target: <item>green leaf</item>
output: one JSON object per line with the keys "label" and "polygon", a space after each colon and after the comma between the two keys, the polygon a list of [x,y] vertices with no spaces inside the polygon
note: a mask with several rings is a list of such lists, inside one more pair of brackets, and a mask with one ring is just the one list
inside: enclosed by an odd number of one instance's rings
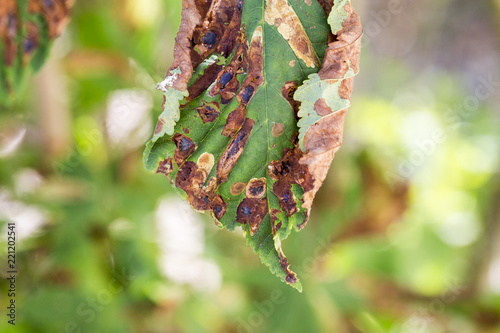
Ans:
{"label": "green leaf", "polygon": [[72,6],[72,1],[10,0],[3,0],[0,8],[0,103],[10,100],[22,86],[30,73],[39,70],[47,58],[50,47],[51,41],[60,35],[69,20],[70,10]]}
{"label": "green leaf", "polygon": [[342,80],[321,80],[318,74],[312,74],[297,90],[294,95],[295,100],[302,102],[298,114],[300,118],[298,123],[299,129],[299,144],[301,149],[305,151],[304,144],[304,137],[309,127],[318,121],[323,117],[315,108],[318,102],[319,101],[323,100],[323,107],[328,109],[325,111],[330,113],[334,110],[338,110],[346,108],[350,105],[350,100],[341,98],[338,92]]}
{"label": "green leaf", "polygon": [[[328,117],[317,113],[314,103],[324,97],[331,113],[349,106],[350,86],[346,86],[356,69],[359,58],[359,39],[347,47],[351,52],[338,59],[338,43],[343,41],[342,30],[329,45],[331,36],[327,21],[333,3],[312,1],[260,0],[222,0],[204,4],[188,0],[184,0],[180,28],[177,36],[173,62],[164,81],[157,86],[165,94],[165,102],[152,140],[147,144],[144,156],[145,168],[165,175],[173,185],[182,190],[191,206],[198,211],[209,211],[217,224],[230,230],[242,226],[248,244],[274,275],[301,291],[301,285],[282,250],[282,242],[293,230],[298,231],[306,225],[315,193],[323,181],[334,153],[339,145],[325,152],[317,152],[328,147],[318,144],[317,123]],[[354,23],[350,30],[360,35],[359,19],[348,1],[344,9],[349,15],[337,24]],[[350,64],[351,70],[337,77],[328,77],[333,68],[344,68],[339,62]],[[336,132],[332,134],[338,140],[339,126],[331,126]],[[310,74],[305,87],[297,89]]]}
{"label": "green leaf", "polygon": [[328,22],[331,28],[332,33],[337,34],[343,28],[343,24],[348,18],[350,14],[348,10],[346,9],[346,5],[350,5],[350,0],[339,0],[341,1],[336,1],[332,9],[328,18]]}
{"label": "green leaf", "polygon": [[173,135],[175,125],[178,120],[180,115],[179,108],[179,101],[183,99],[189,95],[187,91],[182,91],[172,88],[173,83],[177,76],[177,75],[181,73],[180,68],[176,68],[168,72],[171,74],[166,79],[157,85],[157,89],[164,91],[163,113],[159,116],[159,124],[161,124],[161,129],[158,133],[156,130],[152,140],[154,141],[166,134]]}

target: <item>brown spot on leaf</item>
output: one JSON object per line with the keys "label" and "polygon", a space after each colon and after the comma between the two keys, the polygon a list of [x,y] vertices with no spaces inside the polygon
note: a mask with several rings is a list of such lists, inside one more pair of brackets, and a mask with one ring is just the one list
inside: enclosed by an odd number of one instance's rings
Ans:
{"label": "brown spot on leaf", "polygon": [[217,36],[215,33],[209,30],[208,30],[201,36],[201,40],[202,44],[206,46],[207,48],[211,48],[216,44]]}
{"label": "brown spot on leaf", "polygon": [[298,212],[297,204],[296,199],[291,190],[291,185],[283,181],[278,181],[273,184],[273,193],[277,196],[279,200],[279,204],[281,209],[286,212],[287,216],[290,216]]}
{"label": "brown spot on leaf", "polygon": [[174,154],[174,159],[177,164],[180,165],[197,149],[196,144],[188,137],[179,133],[173,134],[172,141],[175,143],[177,147]]}
{"label": "brown spot on leaf", "polygon": [[218,220],[220,220],[226,212],[227,203],[225,203],[220,195],[216,195],[216,196],[210,203],[210,207],[213,213],[214,217]]}
{"label": "brown spot on leaf", "polygon": [[217,118],[219,116],[220,112],[219,113],[220,108],[219,104],[217,102],[213,102],[209,103],[203,102],[202,106],[196,109],[200,117],[204,124],[205,123],[214,122]]}
{"label": "brown spot on leaf", "polygon": [[281,227],[282,226],[282,222],[281,221],[277,222],[276,224],[276,221],[278,221],[278,213],[279,215],[281,211],[275,208],[272,208],[270,212],[270,216],[272,231],[273,236],[276,234]]}
{"label": "brown spot on leaf", "polygon": [[241,103],[246,104],[248,104],[251,98],[252,98],[255,91],[255,88],[252,86],[245,86],[240,92],[238,96]]}
{"label": "brown spot on leaf", "polygon": [[265,19],[268,24],[276,26],[279,32],[288,43],[298,58],[302,59],[305,63],[307,67],[319,67],[319,60],[303,27],[300,20],[293,9],[286,0],[267,0],[265,8]]}
{"label": "brown spot on leaf", "polygon": [[182,189],[187,192],[191,190],[192,186],[192,183],[195,176],[195,172],[196,172],[198,168],[195,163],[191,161],[187,161],[181,166],[180,167],[178,172],[175,178],[175,186]]}
{"label": "brown spot on leaf", "polygon": [[293,135],[291,142],[294,143],[294,148],[286,148],[283,153],[283,157],[278,161],[271,161],[269,165],[269,174],[272,179],[278,180],[286,178],[291,183],[301,185],[305,191],[312,189],[312,180],[306,166],[300,163],[300,161],[303,157],[303,153],[297,145],[297,133]]}
{"label": "brown spot on leaf", "polygon": [[348,78],[350,79],[343,79],[338,90],[340,98],[350,100],[351,93],[353,88],[353,78]]}
{"label": "brown spot on leaf", "polygon": [[[362,29],[359,17],[354,11],[350,4],[343,7],[348,13],[348,17],[343,23],[343,29],[337,32],[336,39],[334,42],[330,43],[326,51],[323,64],[318,74],[322,80],[331,79],[343,79],[350,67],[356,74],[359,70],[359,64],[361,44]],[[346,81],[352,81],[353,77],[343,80]]]}
{"label": "brown spot on leaf", "polygon": [[205,189],[208,192],[215,193],[216,189],[217,191],[217,186],[216,177],[211,177],[207,182]]}
{"label": "brown spot on leaf", "polygon": [[246,187],[245,194],[247,198],[255,198],[259,199],[263,197],[266,191],[266,178],[263,177],[258,179],[256,178],[251,179],[248,183]]}
{"label": "brown spot on leaf", "polygon": [[314,189],[314,177],[309,171],[307,166],[300,163],[303,153],[297,145],[297,134],[295,134],[292,139],[292,143],[295,145],[293,149],[287,148],[284,150],[282,159],[278,161],[272,161],[269,165],[269,174],[271,178],[277,180],[273,185],[273,192],[278,198],[280,206],[287,215],[290,216],[298,212],[297,202],[291,190],[293,184],[299,184],[304,190],[304,194]]}
{"label": "brown spot on leaf", "polygon": [[221,104],[228,104],[233,98],[238,90],[240,85],[235,72],[232,68],[226,68],[224,71],[220,72],[216,82],[211,91],[211,96],[215,96],[218,93],[221,97]]}
{"label": "brown spot on leaf", "polygon": [[244,105],[240,104],[236,109],[229,113],[226,123],[222,131],[222,135],[229,137],[233,137],[236,132],[240,129],[244,122],[246,118],[246,108]]}
{"label": "brown spot on leaf", "polygon": [[231,185],[230,190],[231,195],[236,196],[240,194],[245,190],[246,184],[242,182],[236,182]]}
{"label": "brown spot on leaf", "polygon": [[189,96],[186,99],[186,104],[203,94],[216,78],[223,66],[215,62],[208,66],[205,70],[202,76],[197,79],[188,89]]}
{"label": "brown spot on leaf", "polygon": [[306,53],[311,52],[311,50],[312,46],[310,44],[303,40],[297,42],[297,48],[300,52],[305,54]]}
{"label": "brown spot on leaf", "polygon": [[173,158],[169,157],[160,162],[159,165],[156,171],[156,173],[161,173],[165,175],[167,175],[172,172],[173,168],[173,164],[172,159]]}
{"label": "brown spot on leaf", "polygon": [[192,206],[195,211],[202,213],[206,210],[210,210],[210,203],[211,201],[208,195],[204,192],[202,192],[198,191],[197,193],[191,192],[186,192],[187,194],[187,199],[188,203]]}
{"label": "brown spot on leaf", "polygon": [[32,22],[27,22],[26,25],[27,34],[22,43],[23,47],[23,64],[26,65],[31,57],[30,57],[35,51],[39,44],[40,34],[39,28]]}
{"label": "brown spot on leaf", "polygon": [[244,224],[250,223],[250,234],[253,236],[258,229],[261,223],[268,212],[268,204],[266,198],[259,199],[253,198],[244,198],[237,207],[237,213],[236,222]]}
{"label": "brown spot on leaf", "polygon": [[[156,125],[154,132],[154,134],[158,134],[162,131],[164,123],[163,119],[159,118],[159,119]],[[165,100],[165,95],[164,98]]]}
{"label": "brown spot on leaf", "polygon": [[293,97],[294,94],[298,87],[298,86],[297,82],[291,81],[286,81],[281,90],[282,95],[288,102],[296,115],[297,115],[300,106],[300,102],[296,101]]}
{"label": "brown spot on leaf", "polygon": [[291,67],[294,67],[295,65],[295,60],[291,60],[289,63],[290,68]]}
{"label": "brown spot on leaf", "polygon": [[246,116],[246,106],[250,101],[260,85],[263,83],[263,65],[262,52],[263,48],[262,41],[262,27],[258,26],[253,34],[248,55],[248,74],[241,87],[240,91],[237,96],[237,98],[240,103],[236,109],[229,114],[225,125],[221,134],[229,137],[233,137],[243,124]]}
{"label": "brown spot on leaf", "polygon": [[221,95],[221,104],[228,104],[235,96],[240,86],[240,84],[237,78],[237,74],[246,72],[248,64],[247,54],[248,50],[245,34],[242,32],[238,38],[239,44],[235,54],[230,62],[218,75],[215,84],[210,91],[210,96]]}
{"label": "brown spot on leaf", "polygon": [[263,82],[263,61],[262,54],[263,50],[262,33],[262,26],[258,26],[255,30],[252,37],[248,54],[249,60],[248,74],[243,83],[240,91],[238,95],[238,101],[243,104],[247,105],[257,90],[258,86],[260,86]]}
{"label": "brown spot on leaf", "polygon": [[278,250],[279,260],[282,267],[286,274],[286,276],[285,281],[290,284],[294,284],[298,281],[295,273],[290,270],[289,267],[290,266],[287,259],[284,255],[280,248]]}
{"label": "brown spot on leaf", "polygon": [[275,123],[273,126],[272,130],[271,132],[274,137],[278,137],[282,135],[284,132],[284,125],[281,123]]}
{"label": "brown spot on leaf", "polygon": [[232,170],[243,152],[245,146],[255,123],[255,121],[249,118],[246,118],[245,122],[237,134],[233,138],[222,155],[218,162],[216,175],[218,184],[220,184],[227,181],[229,175]]}
{"label": "brown spot on leaf", "polygon": [[209,174],[214,164],[214,155],[207,152],[203,152],[205,153],[201,154],[197,161],[197,164],[199,168],[203,169]]}
{"label": "brown spot on leaf", "polygon": [[[218,47],[216,51],[217,52],[225,56],[229,56],[231,54],[238,43],[238,35],[240,32],[241,20],[243,5],[243,0],[237,0],[232,18],[229,24],[225,30]],[[246,45],[246,39],[245,42]]]}
{"label": "brown spot on leaf", "polygon": [[303,214],[304,214],[304,220],[301,224],[297,225],[298,230],[300,230],[306,225],[309,218],[309,211],[310,210],[306,209]]}
{"label": "brown spot on leaf", "polygon": [[241,24],[241,18],[243,6],[243,0],[216,0],[208,2],[210,8],[204,17],[203,25],[197,28],[194,34],[193,39],[196,44],[191,55],[194,59],[199,58],[205,58],[214,51],[225,56],[230,55],[238,43],[237,40]]}
{"label": "brown spot on leaf", "polygon": [[333,111],[327,104],[325,99],[323,98],[319,98],[314,105],[314,109],[319,116],[325,116],[332,113]]}
{"label": "brown spot on leaf", "polygon": [[[186,192],[187,196],[187,200],[192,207],[197,211],[202,212],[206,210],[210,210],[215,218],[219,220],[226,212],[227,203],[225,203],[220,195],[215,193],[215,187],[211,186],[203,187],[208,175],[206,168],[200,167],[191,161],[187,161],[180,167],[175,179],[175,186],[180,188]],[[211,158],[203,157],[201,165],[204,165],[203,160]]]}
{"label": "brown spot on leaf", "polygon": [[196,65],[217,49],[222,41],[224,33],[227,27],[226,23],[231,21],[235,13],[236,4],[236,0],[214,0],[211,4],[201,26],[197,27],[193,34],[193,40],[195,45],[191,51],[191,56],[193,60],[193,65]]}

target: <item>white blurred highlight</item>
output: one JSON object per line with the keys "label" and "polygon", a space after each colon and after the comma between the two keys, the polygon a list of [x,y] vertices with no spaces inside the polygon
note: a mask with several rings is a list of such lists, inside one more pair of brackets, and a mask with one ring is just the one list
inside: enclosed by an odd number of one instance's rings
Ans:
{"label": "white blurred highlight", "polygon": [[[9,222],[16,222],[16,238],[21,241],[24,239],[35,236],[39,234],[43,226],[47,224],[48,220],[45,214],[34,206],[30,206],[18,201],[13,200],[8,192],[4,189],[0,189],[0,218],[8,221]],[[7,229],[7,225],[5,225],[2,234],[6,236]],[[4,236],[2,239],[6,239]]]}
{"label": "white blurred highlight", "polygon": [[178,198],[166,198],[161,200],[156,213],[156,219],[158,231],[157,239],[161,253],[159,261],[160,270],[165,276],[174,281],[181,284],[188,284],[194,289],[200,291],[216,291],[220,289],[221,283],[221,273],[219,267],[212,261],[203,257],[205,247],[204,240],[204,231],[203,222],[188,204]]}
{"label": "white blurred highlight", "polygon": [[127,150],[134,149],[144,144],[150,136],[152,129],[152,125],[150,118],[153,103],[151,94],[144,90],[118,90],[111,93],[108,98],[106,114],[106,129],[109,140],[113,146]]}
{"label": "white blurred highlight", "polygon": [[437,234],[447,244],[452,246],[461,247],[469,245],[476,241],[480,235],[481,231],[481,226],[476,216],[471,212],[456,212],[451,214],[444,220],[442,224],[438,225]]}
{"label": "white blurred highlight", "polygon": [[0,138],[0,158],[6,157],[14,153],[21,143],[25,136],[26,132],[26,128],[22,128],[13,133],[10,135],[1,135]]}
{"label": "white blurred highlight", "polygon": [[27,168],[19,171],[14,175],[14,180],[15,190],[18,195],[29,194],[33,192],[42,184],[43,180],[42,176],[35,170]]}
{"label": "white blurred highlight", "polygon": [[415,111],[408,114],[404,120],[401,133],[405,143],[408,149],[419,149],[419,141],[427,139],[431,137],[434,130],[440,126],[439,122],[432,112],[428,110],[422,109],[424,110]]}
{"label": "white blurred highlight", "polygon": [[500,294],[500,258],[499,258],[494,261],[491,264],[489,268],[487,279],[490,290],[496,294]]}

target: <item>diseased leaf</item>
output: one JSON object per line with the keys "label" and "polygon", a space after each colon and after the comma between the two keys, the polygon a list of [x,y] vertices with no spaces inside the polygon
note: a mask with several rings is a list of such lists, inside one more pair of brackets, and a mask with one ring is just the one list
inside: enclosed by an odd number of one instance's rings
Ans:
{"label": "diseased leaf", "polygon": [[47,56],[51,41],[60,35],[69,21],[69,14],[75,0],[0,0],[0,101],[4,101],[13,94],[19,87],[27,73],[38,70],[42,65]]}
{"label": "diseased leaf", "polygon": [[207,1],[183,0],[182,18],[174,49],[174,62],[157,88],[164,91],[163,112],[160,116],[153,138],[146,146],[144,161],[148,169],[165,175],[175,187],[180,189],[195,211],[209,211],[219,226],[232,230],[241,225],[248,243],[274,274],[299,290],[301,285],[283,252],[281,242],[294,230],[298,231],[306,225],[315,194],[323,182],[335,152],[341,146],[343,123],[351,95],[353,77],[358,71],[361,30],[359,19],[353,10],[350,1],[314,0],[295,1],[277,0],[219,0]]}

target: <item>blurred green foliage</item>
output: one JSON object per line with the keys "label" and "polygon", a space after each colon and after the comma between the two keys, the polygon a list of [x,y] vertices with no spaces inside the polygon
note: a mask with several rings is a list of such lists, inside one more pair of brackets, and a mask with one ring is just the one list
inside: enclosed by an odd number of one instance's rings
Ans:
{"label": "blurred green foliage", "polygon": [[[411,66],[401,57],[385,57],[376,52],[373,43],[363,48],[361,67],[346,124],[344,146],[336,156],[329,175],[316,200],[308,227],[290,238],[285,248],[293,269],[301,277],[304,293],[299,293],[275,279],[243,243],[241,234],[217,230],[210,218],[203,216],[202,257],[211,260],[220,271],[221,281],[204,290],[208,276],[195,275],[192,283],[180,283],[164,272],[161,259],[165,240],[158,239],[158,210],[161,200],[175,200],[176,195],[162,176],[145,173],[141,160],[142,141],[131,147],[112,143],[107,115],[112,94],[117,91],[143,91],[151,97],[154,107],[148,117],[151,127],[160,111],[161,94],[153,89],[171,63],[173,40],[179,23],[180,1],[154,0],[100,1],[88,0],[75,4],[73,20],[64,35],[55,43],[49,63],[12,105],[0,111],[0,218],[3,230],[8,220],[18,222],[16,263],[18,271],[16,327],[11,327],[6,321],[7,279],[0,281],[1,331],[57,333],[66,332],[420,332],[500,332],[500,301],[498,259],[500,182],[498,177],[500,144],[499,123],[492,98],[479,99],[475,93],[478,83],[471,90],[456,71],[434,68],[426,72]],[[50,99],[63,99],[68,118],[57,116],[52,127],[44,125],[46,100],[36,93],[63,80],[64,89]],[[55,142],[50,141],[54,129],[68,129],[69,136],[60,135]],[[6,149],[26,129],[17,149]],[[5,273],[7,260],[2,249],[1,265]],[[3,232],[0,247],[7,248],[6,238]],[[36,219],[45,221],[40,228],[32,224]]]}

